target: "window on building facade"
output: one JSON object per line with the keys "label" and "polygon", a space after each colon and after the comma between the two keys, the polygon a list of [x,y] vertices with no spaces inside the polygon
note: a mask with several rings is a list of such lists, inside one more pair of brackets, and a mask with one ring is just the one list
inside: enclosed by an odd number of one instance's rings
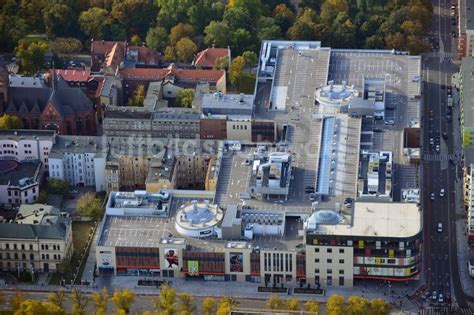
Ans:
{"label": "window on building facade", "polygon": [[339,286],[344,286],[344,277],[339,277]]}
{"label": "window on building facade", "polygon": [[332,253],[332,249],[331,248],[327,248],[327,253]]}
{"label": "window on building facade", "polygon": [[344,264],[344,259],[339,259],[339,263],[342,264]]}
{"label": "window on building facade", "polygon": [[344,249],[339,249],[339,253],[344,253]]}
{"label": "window on building facade", "polygon": [[332,259],[327,259],[327,263],[332,263]]}

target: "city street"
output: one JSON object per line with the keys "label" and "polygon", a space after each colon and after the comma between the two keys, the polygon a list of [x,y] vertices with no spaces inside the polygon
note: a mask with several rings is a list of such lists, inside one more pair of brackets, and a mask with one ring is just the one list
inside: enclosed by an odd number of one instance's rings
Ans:
{"label": "city street", "polygon": [[[456,48],[455,42],[451,35],[450,4],[438,0],[433,3],[434,9],[432,35],[439,38],[440,47],[439,52],[432,52],[426,56],[423,68],[425,82],[424,89],[424,98],[425,104],[423,116],[423,166],[422,175],[424,214],[425,266],[428,293],[435,292],[453,296],[453,305],[462,308],[469,308],[468,301],[474,300],[464,294],[460,280],[458,259],[456,243],[456,205],[455,201],[461,192],[456,192],[455,180],[457,169],[456,165],[460,160],[460,140],[455,138],[459,133],[453,133],[453,125],[459,121],[450,122],[447,118],[448,114],[447,101],[447,87],[451,85],[451,77],[453,73],[458,72],[458,68],[447,59],[445,55],[452,55]],[[440,143],[440,151],[436,152],[433,146],[429,145],[430,138],[438,139]],[[448,135],[447,141],[438,136],[444,133]],[[434,306],[442,306],[433,301]],[[442,188],[447,193],[441,194]],[[454,110],[459,110],[457,105]]]}

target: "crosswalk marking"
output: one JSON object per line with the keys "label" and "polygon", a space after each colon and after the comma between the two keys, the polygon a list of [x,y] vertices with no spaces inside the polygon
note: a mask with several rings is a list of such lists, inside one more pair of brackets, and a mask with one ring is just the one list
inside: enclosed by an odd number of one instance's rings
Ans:
{"label": "crosswalk marking", "polygon": [[452,160],[456,157],[454,155],[450,155],[432,154],[427,154],[423,155],[423,160],[428,161],[445,161]]}

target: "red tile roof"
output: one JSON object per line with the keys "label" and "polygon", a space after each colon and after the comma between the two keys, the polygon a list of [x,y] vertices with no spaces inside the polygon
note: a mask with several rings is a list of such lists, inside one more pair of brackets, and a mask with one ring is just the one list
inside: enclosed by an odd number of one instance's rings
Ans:
{"label": "red tile roof", "polygon": [[91,71],[89,70],[81,70],[59,69],[55,69],[55,70],[50,69],[50,76],[52,76],[54,71],[56,76],[61,76],[65,81],[70,82],[87,82],[89,79]]}
{"label": "red tile roof", "polygon": [[158,64],[161,54],[153,49],[150,48],[145,46],[130,46],[129,49],[134,49],[138,50],[138,61],[147,64]]}
{"label": "red tile roof", "polygon": [[209,67],[214,67],[217,59],[229,55],[229,49],[227,48],[207,48],[197,54],[193,62],[194,66]]}
{"label": "red tile roof", "polygon": [[91,50],[92,54],[100,54],[104,55],[111,51],[114,46],[117,42],[120,46],[124,47],[126,46],[126,42],[107,41],[93,40]]}
{"label": "red tile roof", "polygon": [[202,81],[212,82],[216,82],[224,76],[225,71],[221,70],[207,70],[185,69],[178,69],[172,63],[168,68],[156,69],[132,68],[128,68],[121,70],[121,72],[125,80],[141,80],[146,81],[157,80],[161,80],[167,76],[174,75],[177,79],[185,81],[195,82]]}
{"label": "red tile roof", "polygon": [[98,86],[95,92],[94,98],[99,98],[102,91],[103,85],[104,87],[105,77],[95,77],[94,79],[98,82]]}

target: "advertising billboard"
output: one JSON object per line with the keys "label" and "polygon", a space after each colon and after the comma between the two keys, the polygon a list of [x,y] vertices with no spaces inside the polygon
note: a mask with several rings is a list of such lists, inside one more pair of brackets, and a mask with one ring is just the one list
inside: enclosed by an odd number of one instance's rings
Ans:
{"label": "advertising billboard", "polygon": [[191,274],[199,274],[199,262],[197,261],[187,261],[187,265],[188,273]]}
{"label": "advertising billboard", "polygon": [[167,269],[178,269],[179,267],[179,261],[176,249],[172,249],[166,248],[164,250],[164,268]]}
{"label": "advertising billboard", "polygon": [[229,257],[230,263],[229,261],[230,268],[230,272],[243,272],[243,253],[238,253],[233,252],[229,253]]}

